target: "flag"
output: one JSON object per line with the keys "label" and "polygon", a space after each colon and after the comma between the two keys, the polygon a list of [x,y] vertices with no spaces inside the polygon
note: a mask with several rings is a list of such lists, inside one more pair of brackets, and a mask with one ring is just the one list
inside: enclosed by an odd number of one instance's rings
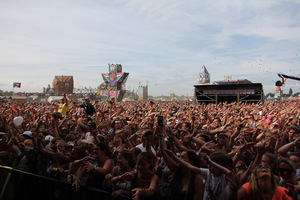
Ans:
{"label": "flag", "polygon": [[13,87],[16,87],[20,88],[21,87],[21,83],[14,82],[13,85]]}
{"label": "flag", "polygon": [[12,111],[15,112],[15,108],[13,107],[12,106]]}

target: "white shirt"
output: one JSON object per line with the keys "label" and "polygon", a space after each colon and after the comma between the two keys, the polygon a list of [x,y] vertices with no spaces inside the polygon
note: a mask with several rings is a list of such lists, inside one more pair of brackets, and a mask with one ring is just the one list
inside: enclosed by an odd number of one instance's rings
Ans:
{"label": "white shirt", "polygon": [[230,186],[228,182],[227,182],[225,178],[225,174],[222,174],[222,175],[218,177],[214,177],[213,174],[210,173],[209,169],[203,168],[201,168],[201,177],[205,180],[205,184],[203,200],[208,198],[210,194],[213,195],[215,200],[229,200],[230,194]]}
{"label": "white shirt", "polygon": [[300,169],[296,169],[296,178],[299,178],[300,176]]}
{"label": "white shirt", "polygon": [[93,142],[94,136],[90,133],[92,132],[88,132],[85,134],[85,138],[89,143]]}

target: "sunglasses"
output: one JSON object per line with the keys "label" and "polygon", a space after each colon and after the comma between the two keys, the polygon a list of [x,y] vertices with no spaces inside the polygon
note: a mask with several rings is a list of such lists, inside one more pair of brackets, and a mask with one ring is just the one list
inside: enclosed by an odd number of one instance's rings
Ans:
{"label": "sunglasses", "polygon": [[102,150],[100,148],[96,148],[92,149],[95,151]]}
{"label": "sunglasses", "polygon": [[283,174],[285,171],[288,175],[289,174],[293,173],[293,169],[279,168],[279,172]]}
{"label": "sunglasses", "polygon": [[260,164],[257,166],[257,169],[260,169],[264,167],[265,168],[269,169],[272,168],[268,165],[264,165]]}

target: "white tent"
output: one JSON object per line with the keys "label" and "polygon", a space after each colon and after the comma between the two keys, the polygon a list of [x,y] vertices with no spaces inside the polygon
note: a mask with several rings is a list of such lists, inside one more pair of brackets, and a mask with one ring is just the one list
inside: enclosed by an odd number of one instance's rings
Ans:
{"label": "white tent", "polygon": [[55,101],[59,101],[64,97],[62,96],[51,96],[46,100],[51,103],[51,102]]}
{"label": "white tent", "polygon": [[287,99],[291,100],[294,100],[294,97],[292,95]]}
{"label": "white tent", "polygon": [[273,101],[274,99],[274,97],[268,96],[267,99],[267,101]]}

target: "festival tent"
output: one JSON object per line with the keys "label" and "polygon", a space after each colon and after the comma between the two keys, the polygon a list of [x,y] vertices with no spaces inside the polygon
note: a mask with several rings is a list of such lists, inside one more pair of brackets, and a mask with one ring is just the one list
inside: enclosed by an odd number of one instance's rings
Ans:
{"label": "festival tent", "polygon": [[64,97],[62,96],[48,96],[50,97],[46,100],[50,103],[54,101],[59,101],[60,103],[60,100]]}
{"label": "festival tent", "polygon": [[268,96],[267,99],[267,101],[273,101],[274,99],[274,97]]}

